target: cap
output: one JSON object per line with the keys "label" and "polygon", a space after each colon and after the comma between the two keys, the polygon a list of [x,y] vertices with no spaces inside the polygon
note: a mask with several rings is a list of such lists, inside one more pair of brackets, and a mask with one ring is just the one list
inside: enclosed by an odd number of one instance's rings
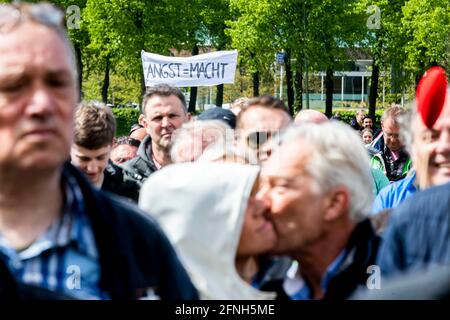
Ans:
{"label": "cap", "polygon": [[197,120],[221,120],[228,124],[232,129],[235,129],[236,123],[236,118],[235,114],[231,111],[227,109],[224,109],[220,107],[215,107],[202,112],[197,118]]}

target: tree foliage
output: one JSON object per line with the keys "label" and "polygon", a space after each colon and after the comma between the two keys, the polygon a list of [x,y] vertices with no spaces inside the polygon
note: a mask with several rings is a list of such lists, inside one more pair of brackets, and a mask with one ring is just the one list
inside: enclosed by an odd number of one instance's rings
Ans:
{"label": "tree foliage", "polygon": [[[364,49],[370,53],[381,70],[390,73],[392,94],[401,93],[404,88],[414,88],[419,77],[432,65],[441,65],[450,69],[450,2],[446,0],[221,0],[164,0],[156,1],[134,0],[53,0],[56,4],[64,8],[75,5],[80,8],[81,17],[78,28],[68,29],[78,55],[86,97],[93,97],[96,89],[99,97],[103,85],[106,62],[109,62],[111,83],[108,101],[138,99],[143,76],[140,55],[141,50],[169,55],[175,50],[191,50],[196,46],[219,49],[239,49],[239,79],[251,80],[246,74],[256,75],[265,81],[264,87],[271,88],[273,81],[275,53],[282,51],[288,53],[288,62],[297,61],[292,67],[292,73],[303,73],[305,58],[310,72],[327,71],[331,74],[346,67],[348,60],[348,48]],[[372,29],[367,26],[368,13],[367,8],[372,5],[380,9],[381,17],[380,28]],[[250,84],[239,81],[233,86],[225,85],[225,96],[230,97],[248,91]]]}

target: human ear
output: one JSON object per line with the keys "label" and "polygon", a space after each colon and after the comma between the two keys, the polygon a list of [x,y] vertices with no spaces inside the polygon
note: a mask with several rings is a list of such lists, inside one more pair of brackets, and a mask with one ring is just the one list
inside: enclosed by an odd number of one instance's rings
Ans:
{"label": "human ear", "polygon": [[350,197],[348,189],[342,186],[332,189],[328,194],[325,204],[326,205],[324,219],[326,221],[333,221],[338,219],[347,213],[349,209],[349,203]]}

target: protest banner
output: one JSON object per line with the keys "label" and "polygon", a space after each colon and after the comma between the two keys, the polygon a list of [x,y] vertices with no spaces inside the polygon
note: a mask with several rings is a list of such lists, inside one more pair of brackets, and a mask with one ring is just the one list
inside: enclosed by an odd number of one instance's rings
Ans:
{"label": "protest banner", "polygon": [[219,51],[188,57],[169,57],[142,51],[141,54],[145,83],[146,86],[151,86],[162,83],[178,87],[210,86],[227,83],[234,83],[235,74],[237,62],[237,50],[231,51]]}

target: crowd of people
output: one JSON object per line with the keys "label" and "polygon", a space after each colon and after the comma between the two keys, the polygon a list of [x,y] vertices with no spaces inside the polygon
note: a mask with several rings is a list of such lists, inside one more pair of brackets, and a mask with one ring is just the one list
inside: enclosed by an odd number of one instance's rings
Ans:
{"label": "crowd of people", "polygon": [[414,103],[408,110],[394,105],[383,112],[379,131],[374,126],[374,121],[360,110],[351,126],[313,110],[302,110],[293,119],[282,101],[268,95],[238,99],[230,110],[217,107],[193,116],[188,111],[184,95],[179,89],[163,84],[148,88],[143,98],[140,117],[127,136],[116,138],[116,121],[109,107],[99,103],[79,101],[74,52],[62,24],[62,13],[52,5],[41,4],[10,4],[0,6],[0,198],[0,300],[32,299],[169,299],[173,300],[226,299],[330,300],[359,299],[448,298],[450,251],[450,88],[445,93],[442,108],[433,124],[423,120],[423,108]]}

